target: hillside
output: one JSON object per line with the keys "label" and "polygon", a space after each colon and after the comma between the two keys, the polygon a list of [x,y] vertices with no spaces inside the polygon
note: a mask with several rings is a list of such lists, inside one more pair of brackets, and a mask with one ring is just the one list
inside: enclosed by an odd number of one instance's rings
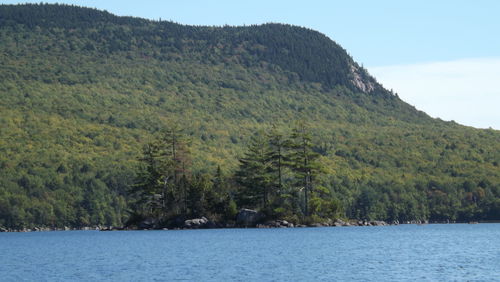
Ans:
{"label": "hillside", "polygon": [[214,174],[219,165],[227,175],[233,175],[252,134],[275,125],[283,129],[292,128],[294,121],[305,120],[310,126],[321,161],[329,171],[321,182],[342,205],[344,217],[392,220],[396,219],[465,220],[500,219],[500,131],[480,130],[434,119],[412,107],[384,88],[348,55],[344,49],[321,33],[305,28],[279,24],[239,27],[203,27],[117,16],[99,10],[63,5],[0,5],[0,225],[17,228],[36,225],[54,226],[121,225],[127,217],[127,191],[134,181],[142,148],[166,124],[177,124],[184,128],[191,143],[193,172]]}

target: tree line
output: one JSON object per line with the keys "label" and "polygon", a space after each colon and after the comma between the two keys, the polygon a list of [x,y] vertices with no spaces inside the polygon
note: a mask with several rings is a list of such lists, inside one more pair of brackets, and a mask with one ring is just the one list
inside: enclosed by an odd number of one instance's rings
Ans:
{"label": "tree line", "polygon": [[314,149],[313,138],[305,122],[299,122],[288,134],[274,126],[269,131],[258,131],[251,137],[245,153],[239,160],[239,166],[232,175],[224,175],[219,165],[213,174],[192,173],[189,140],[183,135],[180,127],[172,126],[165,129],[152,141],[145,145],[140,160],[141,164],[135,184],[130,188],[130,196],[132,200],[133,220],[152,217],[165,223],[174,218],[194,218],[202,216],[208,216],[217,220],[233,221],[238,208],[258,209],[269,219],[285,218],[298,223],[323,218],[340,217],[341,206],[338,200],[333,197],[329,190],[322,186],[320,179],[323,170],[320,155]]}
{"label": "tree line", "polygon": [[266,130],[258,130],[250,137],[244,153],[238,160],[238,167],[230,173],[223,173],[220,166],[212,169],[212,173],[193,172],[191,165],[190,142],[179,126],[168,127],[143,149],[140,169],[129,195],[132,205],[132,221],[152,217],[166,224],[174,219],[185,219],[205,216],[223,222],[233,221],[239,208],[248,208],[260,211],[269,219],[284,219],[297,223],[306,223],[335,218],[400,221],[423,220],[439,221],[456,220],[493,219],[498,216],[498,201],[495,196],[489,197],[485,189],[489,184],[481,182],[477,187],[470,182],[464,183],[465,194],[457,194],[452,186],[435,181],[410,183],[400,182],[383,182],[351,183],[345,179],[339,182],[327,167],[332,163],[322,156],[324,149],[312,133],[309,124],[300,120],[291,129],[281,126],[272,126]]}

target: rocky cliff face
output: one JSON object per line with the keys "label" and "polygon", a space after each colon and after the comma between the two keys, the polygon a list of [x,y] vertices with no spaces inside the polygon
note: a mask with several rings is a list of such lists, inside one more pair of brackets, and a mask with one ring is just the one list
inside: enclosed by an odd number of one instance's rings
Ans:
{"label": "rocky cliff face", "polygon": [[372,81],[367,79],[363,79],[362,74],[358,66],[357,66],[353,64],[351,65],[350,66],[350,70],[353,78],[351,81],[355,87],[362,91],[363,93],[367,93],[367,94],[371,92],[375,89],[376,84]]}

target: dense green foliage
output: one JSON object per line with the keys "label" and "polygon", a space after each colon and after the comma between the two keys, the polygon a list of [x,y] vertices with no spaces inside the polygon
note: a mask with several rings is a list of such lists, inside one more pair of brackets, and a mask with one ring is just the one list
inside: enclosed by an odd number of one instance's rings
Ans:
{"label": "dense green foliage", "polygon": [[[127,197],[127,191],[134,185],[143,154],[142,147],[152,142],[166,124],[176,124],[183,128],[185,137],[190,140],[190,182],[198,182],[175,199],[179,209],[186,209],[188,200],[194,203],[201,187],[213,185],[218,166],[230,178],[235,175],[255,132],[271,129],[273,123],[288,139],[294,119],[307,121],[313,152],[317,153],[322,172],[317,181],[331,200],[341,204],[342,216],[353,218],[409,220],[413,219],[456,220],[500,219],[500,132],[493,130],[481,130],[433,119],[416,110],[382,87],[339,46],[322,34],[308,29],[278,24],[242,27],[202,27],[116,16],[98,10],[62,5],[1,5],[0,13],[0,225],[16,228],[38,225],[52,226],[121,225],[130,216],[126,209],[138,199]],[[214,198],[211,205],[229,209],[236,192],[249,186],[235,180],[226,183],[227,187],[210,196]],[[273,179],[259,179],[269,186],[277,185]],[[292,167],[286,167],[283,174],[293,173]],[[236,191],[229,199],[226,190]]]}
{"label": "dense green foliage", "polygon": [[214,219],[225,220],[229,217],[235,217],[236,207],[227,185],[227,181],[219,167],[213,176],[206,174],[192,173],[191,156],[189,145],[181,129],[174,125],[163,130],[150,142],[144,146],[138,173],[134,183],[129,190],[131,209],[133,216],[129,222],[130,225],[145,218],[152,218],[160,220],[164,226],[172,219],[179,218],[194,218],[204,216],[209,216]]}
{"label": "dense green foliage", "polygon": [[[275,128],[269,133],[260,133],[252,137],[249,145],[233,177],[224,176],[219,166],[213,175],[207,174],[191,173],[190,153],[189,146],[181,130],[176,126],[171,126],[165,129],[151,142],[145,145],[140,160],[142,164],[134,184],[130,190],[132,212],[133,216],[127,224],[139,224],[144,219],[153,219],[159,221],[161,226],[175,226],[186,219],[205,216],[223,223],[234,220],[238,207],[258,209],[269,219],[286,219],[295,222],[301,222],[341,216],[341,204],[323,184],[320,177],[324,170],[319,159],[320,155],[313,151],[312,138],[305,123],[300,122],[288,137]],[[234,181],[236,185],[229,185]]]}

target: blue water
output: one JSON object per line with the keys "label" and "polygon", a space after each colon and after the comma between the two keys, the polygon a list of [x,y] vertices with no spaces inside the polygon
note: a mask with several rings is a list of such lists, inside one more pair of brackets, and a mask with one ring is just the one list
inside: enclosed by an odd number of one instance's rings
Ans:
{"label": "blue water", "polygon": [[0,233],[0,281],[95,281],[99,280],[126,281],[161,281],[182,280],[205,281],[306,281],[359,280],[363,281],[440,280],[459,280],[500,281],[500,224],[451,224],[447,225],[407,225],[380,227],[345,227],[278,229],[236,229],[157,231],[121,231],[117,232],[73,231],[18,233]]}

